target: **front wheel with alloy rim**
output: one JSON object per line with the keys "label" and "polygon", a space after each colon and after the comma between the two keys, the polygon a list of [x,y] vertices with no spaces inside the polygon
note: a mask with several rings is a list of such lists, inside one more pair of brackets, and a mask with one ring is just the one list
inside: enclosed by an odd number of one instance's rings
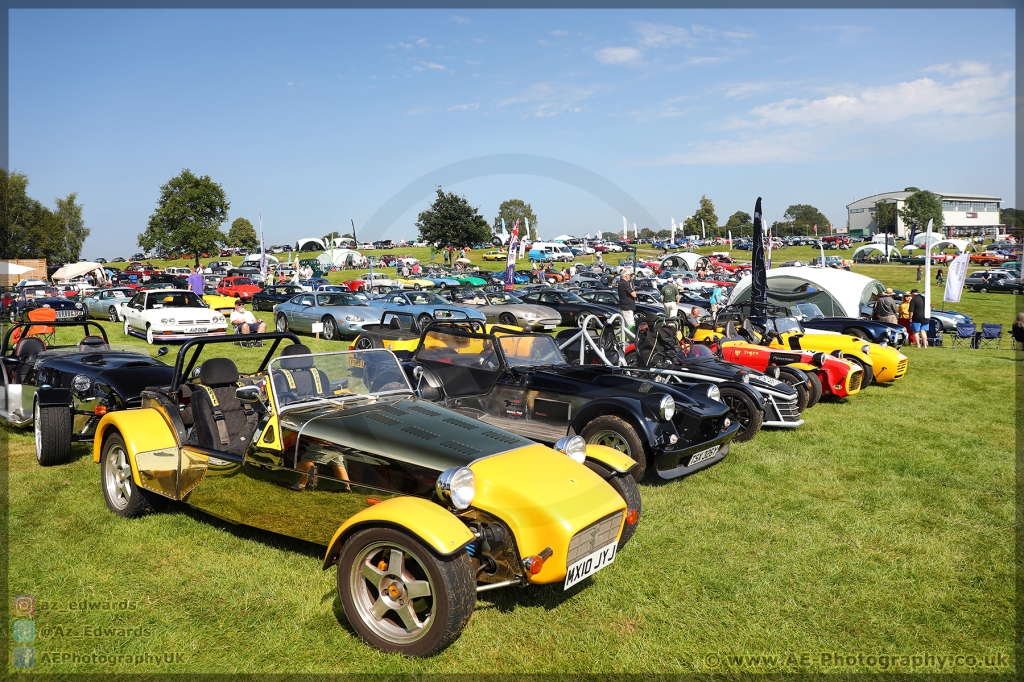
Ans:
{"label": "front wheel with alloy rim", "polygon": [[810,388],[808,385],[807,375],[801,371],[786,367],[779,367],[780,374],[778,378],[796,390],[797,394],[797,409],[802,413],[810,404]]}
{"label": "front wheel with alloy rim", "polygon": [[155,334],[153,329],[151,325],[147,324],[146,329],[146,340],[148,344],[153,345],[155,342]]}
{"label": "front wheel with alloy rim", "polygon": [[275,328],[277,332],[284,332],[288,331],[288,324],[286,316],[280,313],[275,319]]}
{"label": "front wheel with alloy rim", "polygon": [[631,470],[632,477],[637,481],[641,481],[646,471],[647,459],[643,444],[635,429],[625,420],[615,415],[604,415],[591,420],[580,434],[587,443],[603,445],[620,451],[631,457],[638,465]]}
{"label": "front wheel with alloy rim", "polygon": [[101,456],[101,482],[104,495],[108,508],[117,515],[128,518],[135,518],[155,511],[160,504],[162,498],[140,488],[135,484],[125,442],[119,433],[112,433],[105,440]]}
{"label": "front wheel with alloy rim", "polygon": [[517,322],[515,316],[511,313],[506,312],[499,315],[498,322],[503,325],[508,326],[515,326]]}
{"label": "front wheel with alloy rim", "polygon": [[34,431],[37,462],[42,466],[48,466],[67,463],[71,458],[72,420],[71,410],[67,407],[59,406],[51,406],[41,407],[37,401],[34,408]]}
{"label": "front wheel with alloy rim", "polygon": [[119,321],[119,317],[115,306],[110,306],[108,309],[108,318],[110,322],[115,322],[115,323]]}
{"label": "front wheel with alloy rim", "polygon": [[808,401],[808,408],[813,407],[820,401],[823,393],[822,383],[816,372],[805,372],[810,383],[810,393]]}
{"label": "front wheel with alloy rim", "polygon": [[323,335],[325,340],[335,340],[338,336],[338,331],[337,324],[333,317],[326,316],[322,319],[323,329]]}
{"label": "front wheel with alloy rim", "polygon": [[734,438],[734,442],[743,442],[751,440],[760,430],[763,420],[763,413],[761,409],[749,395],[738,389],[730,387],[722,387],[720,390],[722,402],[731,409],[733,418],[741,427]]}
{"label": "front wheel with alloy rim", "polygon": [[350,625],[366,643],[385,652],[424,657],[438,653],[458,638],[468,622],[476,603],[476,584],[472,562],[465,548],[447,556],[437,556],[419,540],[405,532],[390,528],[371,528],[354,533],[345,543],[338,560],[337,586],[339,597]]}

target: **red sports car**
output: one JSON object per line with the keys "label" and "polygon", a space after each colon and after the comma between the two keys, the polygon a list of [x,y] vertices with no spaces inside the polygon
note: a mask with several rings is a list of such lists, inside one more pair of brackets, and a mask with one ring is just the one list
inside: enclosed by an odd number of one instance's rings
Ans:
{"label": "red sports car", "polygon": [[229,277],[224,277],[220,282],[217,289],[217,293],[224,296],[233,296],[244,301],[250,301],[253,295],[261,291],[261,288],[254,283],[251,279],[243,276],[231,276]]}

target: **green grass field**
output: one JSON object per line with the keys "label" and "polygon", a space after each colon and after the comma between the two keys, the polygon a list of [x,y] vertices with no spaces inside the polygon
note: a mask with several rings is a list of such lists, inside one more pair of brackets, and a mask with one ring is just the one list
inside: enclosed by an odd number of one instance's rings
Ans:
{"label": "green grass field", "polygon": [[[764,431],[751,442],[737,445],[721,464],[686,479],[642,487],[644,514],[632,542],[610,567],[566,593],[559,587],[501,590],[483,594],[464,634],[451,648],[430,660],[405,660],[363,646],[348,626],[337,598],[334,571],[320,572],[323,548],[252,529],[235,527],[177,504],[156,515],[128,522],[106,511],[90,447],[76,446],[72,464],[44,469],[35,463],[30,432],[6,430],[9,477],[9,593],[36,596],[36,673],[455,673],[858,672],[978,672],[1007,674],[1013,669],[1015,380],[1021,373],[1021,354],[1001,350],[904,349],[911,362],[907,377],[842,401],[825,401],[805,413],[806,425],[795,431]],[[959,307],[980,322],[1012,322],[1018,302],[1014,296],[966,293]],[[855,268],[896,288],[913,287],[915,267],[878,265]],[[242,365],[260,351],[231,347],[228,353]],[[780,260],[810,257],[791,247],[776,256]],[[103,663],[91,656],[129,656],[131,662]],[[314,350],[337,349],[340,344],[308,340]],[[119,327],[106,325],[112,340],[123,340]]]}

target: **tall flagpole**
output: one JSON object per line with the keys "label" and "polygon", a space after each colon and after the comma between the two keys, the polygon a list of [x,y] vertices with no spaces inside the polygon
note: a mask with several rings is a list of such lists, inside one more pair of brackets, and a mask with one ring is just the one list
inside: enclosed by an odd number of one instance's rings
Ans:
{"label": "tall flagpole", "polygon": [[931,311],[930,300],[930,296],[931,278],[930,274],[931,266],[931,251],[932,239],[933,219],[929,219],[926,231],[925,266],[925,281],[924,286],[925,308],[925,318],[929,320]]}

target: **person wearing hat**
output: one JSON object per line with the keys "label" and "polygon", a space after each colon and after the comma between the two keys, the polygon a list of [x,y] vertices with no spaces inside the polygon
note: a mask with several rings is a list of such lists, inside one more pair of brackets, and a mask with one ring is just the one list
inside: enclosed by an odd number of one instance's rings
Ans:
{"label": "person wearing hat", "polygon": [[894,291],[890,288],[886,288],[877,298],[874,311],[876,319],[882,322],[893,324],[897,324],[898,316],[898,309],[896,304],[892,298]]}
{"label": "person wearing hat", "polygon": [[234,309],[230,316],[230,321],[234,328],[236,334],[241,334],[264,333],[266,330],[266,323],[262,320],[260,320],[250,311],[245,310],[244,305],[241,299],[236,299]]}
{"label": "person wearing hat", "polygon": [[629,327],[635,326],[636,292],[632,280],[633,269],[629,267],[625,267],[621,272],[620,280],[618,284],[618,292],[619,306],[624,322]]}
{"label": "person wearing hat", "polygon": [[910,303],[912,297],[910,293],[904,293],[903,300],[898,306],[898,323],[906,329],[908,335],[908,339],[914,339],[914,334],[911,325]]}

